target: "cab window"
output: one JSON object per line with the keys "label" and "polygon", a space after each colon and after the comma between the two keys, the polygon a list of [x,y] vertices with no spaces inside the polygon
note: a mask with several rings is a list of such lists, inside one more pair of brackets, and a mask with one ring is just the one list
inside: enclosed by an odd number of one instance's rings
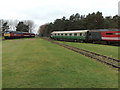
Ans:
{"label": "cab window", "polygon": [[6,32],[4,33],[10,34],[10,32]]}
{"label": "cab window", "polygon": [[113,35],[113,33],[106,33],[106,35]]}

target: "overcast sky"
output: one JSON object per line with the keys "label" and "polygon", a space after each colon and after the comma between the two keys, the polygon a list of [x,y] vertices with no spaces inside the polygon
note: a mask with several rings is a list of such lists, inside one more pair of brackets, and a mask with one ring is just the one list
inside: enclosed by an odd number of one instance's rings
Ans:
{"label": "overcast sky", "polygon": [[15,20],[13,19],[22,20],[33,20],[36,25],[37,23],[37,27],[41,25],[49,22],[53,22],[54,20],[58,18],[62,18],[64,16],[68,18],[70,15],[78,13],[82,15],[87,15],[89,13],[95,12],[99,11],[103,13],[103,16],[113,16],[117,14],[118,14],[118,1],[120,0],[0,0],[0,19],[10,19]]}

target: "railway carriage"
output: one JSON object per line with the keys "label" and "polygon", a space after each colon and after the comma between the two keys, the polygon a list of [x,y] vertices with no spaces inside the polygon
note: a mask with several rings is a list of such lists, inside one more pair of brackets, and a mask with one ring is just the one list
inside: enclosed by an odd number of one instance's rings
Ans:
{"label": "railway carriage", "polygon": [[78,30],[80,31],[76,30],[78,31],[55,31],[51,33],[51,38],[58,40],[62,40],[71,41],[85,41],[86,39],[87,31],[89,30]]}

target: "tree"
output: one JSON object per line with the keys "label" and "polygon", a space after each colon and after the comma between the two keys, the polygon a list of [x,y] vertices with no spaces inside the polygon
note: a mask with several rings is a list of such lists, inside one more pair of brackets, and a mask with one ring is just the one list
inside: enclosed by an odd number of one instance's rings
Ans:
{"label": "tree", "polygon": [[16,27],[19,22],[18,20],[8,20],[8,24],[10,29],[11,30],[15,31],[16,29]]}
{"label": "tree", "polygon": [[89,29],[102,29],[103,27],[104,19],[101,12],[94,13],[94,11],[92,14],[88,14],[86,17],[86,22],[85,20],[86,24],[86,28]]}
{"label": "tree", "polygon": [[111,29],[113,29],[118,28],[119,16],[117,15],[112,17],[110,16],[108,16],[104,18],[104,28]]}
{"label": "tree", "polygon": [[45,34],[43,35],[47,36],[50,36],[51,32],[55,30],[53,28],[54,24],[52,23],[48,23],[50,24],[46,24],[45,30]]}
{"label": "tree", "polygon": [[59,31],[63,30],[64,26],[63,20],[61,19],[56,19],[54,22],[53,30],[55,30]]}
{"label": "tree", "polygon": [[25,24],[23,23],[25,22],[19,22],[17,26],[16,27],[16,31],[30,32],[29,31],[29,26]]}
{"label": "tree", "polygon": [[29,30],[29,32],[32,33],[35,27],[34,22],[31,20],[25,20],[24,22],[27,26],[28,24]]}
{"label": "tree", "polygon": [[117,15],[113,16],[113,20],[112,18],[113,21],[112,26],[113,24],[113,28],[118,28],[120,24],[118,23],[120,20],[120,16]]}
{"label": "tree", "polygon": [[39,37],[40,36],[44,37],[42,36],[44,36],[47,24],[43,24],[45,25],[41,25],[38,30]]}
{"label": "tree", "polygon": [[3,23],[2,27],[2,31],[8,31],[9,27],[7,22],[6,22],[4,23]]}
{"label": "tree", "polygon": [[85,29],[84,24],[84,20],[85,16],[83,15],[80,16],[79,12],[78,14],[77,12],[74,16],[74,14],[70,16],[69,20],[70,30],[79,30],[77,29],[81,30],[79,29]]}
{"label": "tree", "polygon": [[112,29],[114,28],[115,29],[119,28],[120,30],[120,16],[116,15],[112,17],[113,16],[108,16],[104,18],[102,14],[102,12],[98,12],[100,11],[96,12],[96,13],[94,12],[92,13],[85,16],[86,15],[80,15],[79,13],[73,14],[68,18],[70,19],[66,19],[63,15],[63,18],[57,19],[53,22],[51,23],[49,23],[45,26],[43,32],[44,30],[43,36],[49,36],[52,31],[64,31],[75,30],[79,30],[92,29],[90,30],[95,29],[108,29],[112,28]]}
{"label": "tree", "polygon": [[118,29],[120,29],[120,15],[118,18],[118,23],[117,26],[118,24]]}

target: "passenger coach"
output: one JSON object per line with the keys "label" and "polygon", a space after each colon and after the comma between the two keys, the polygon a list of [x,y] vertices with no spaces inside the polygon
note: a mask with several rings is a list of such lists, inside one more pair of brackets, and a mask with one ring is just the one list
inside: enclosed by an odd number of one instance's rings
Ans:
{"label": "passenger coach", "polygon": [[58,40],[62,40],[73,41],[85,41],[86,39],[87,31],[89,30],[78,30],[80,31],[76,30],[78,31],[55,31],[51,33],[51,38]]}

